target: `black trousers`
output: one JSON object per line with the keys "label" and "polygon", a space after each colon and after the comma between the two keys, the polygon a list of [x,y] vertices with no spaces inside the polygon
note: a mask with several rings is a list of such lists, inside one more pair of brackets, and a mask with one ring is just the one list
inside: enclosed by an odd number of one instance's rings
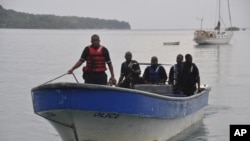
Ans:
{"label": "black trousers", "polygon": [[134,85],[137,84],[144,84],[144,81],[142,77],[138,77],[136,78],[127,78],[121,83],[119,87],[130,88],[134,88]]}
{"label": "black trousers", "polygon": [[186,87],[182,88],[182,92],[186,95],[189,96],[193,95],[197,88],[195,87],[197,86],[192,86],[194,87]]}
{"label": "black trousers", "polygon": [[107,74],[104,72],[86,72],[83,74],[83,78],[85,81],[85,83],[94,84],[108,85],[107,84]]}

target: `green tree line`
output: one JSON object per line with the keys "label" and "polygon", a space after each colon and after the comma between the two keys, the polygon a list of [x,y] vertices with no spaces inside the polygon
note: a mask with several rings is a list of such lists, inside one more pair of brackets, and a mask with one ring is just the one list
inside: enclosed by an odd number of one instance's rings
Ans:
{"label": "green tree line", "polygon": [[43,15],[33,14],[31,14],[21,12],[17,12],[13,10],[8,10],[4,9],[0,4],[0,28],[15,28],[36,29],[129,29],[131,28],[129,23],[127,22],[115,20],[109,20],[94,18],[83,17],[69,16]]}

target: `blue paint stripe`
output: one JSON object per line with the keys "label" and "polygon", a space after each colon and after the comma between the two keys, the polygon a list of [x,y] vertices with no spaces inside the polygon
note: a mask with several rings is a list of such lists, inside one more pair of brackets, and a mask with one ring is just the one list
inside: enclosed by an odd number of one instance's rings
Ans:
{"label": "blue paint stripe", "polygon": [[131,92],[125,91],[118,91],[95,89],[78,89],[76,88],[72,89],[68,88],[62,89],[52,89],[48,89],[36,90],[32,91],[33,99],[33,104],[35,112],[47,111],[48,110],[69,109],[74,110],[93,111],[108,112],[129,114],[133,115],[142,116],[156,117],[163,118],[171,118],[182,117],[186,115],[190,114],[198,110],[207,105],[208,97],[208,93],[187,101],[179,100],[181,101],[163,99],[156,97],[149,96],[141,94],[136,94]]}

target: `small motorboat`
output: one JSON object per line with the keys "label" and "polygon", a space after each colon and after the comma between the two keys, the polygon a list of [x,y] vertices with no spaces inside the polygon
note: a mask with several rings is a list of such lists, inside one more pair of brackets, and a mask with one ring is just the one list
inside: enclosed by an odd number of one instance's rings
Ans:
{"label": "small motorboat", "polygon": [[180,94],[176,94],[172,93],[172,85],[149,85],[147,84],[135,85],[135,89],[131,89],[102,85],[61,82],[45,84],[35,87],[31,90],[34,112],[38,115],[48,120],[58,132],[63,141],[164,141],[174,136],[202,119],[205,106],[208,104],[208,99],[210,88],[207,84],[202,87],[202,91],[191,96],[187,96]]}
{"label": "small motorboat", "polygon": [[163,45],[179,45],[181,43],[179,42],[163,42]]}

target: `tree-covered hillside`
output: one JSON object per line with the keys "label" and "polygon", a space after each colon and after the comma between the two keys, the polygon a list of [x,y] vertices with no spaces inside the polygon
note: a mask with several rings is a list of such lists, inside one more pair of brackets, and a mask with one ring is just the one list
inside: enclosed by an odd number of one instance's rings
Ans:
{"label": "tree-covered hillside", "polygon": [[21,12],[17,12],[13,10],[8,10],[4,9],[0,4],[0,28],[15,28],[36,29],[129,29],[131,28],[129,23],[128,22],[113,20],[109,20],[94,18],[90,18],[71,16],[64,16],[46,15],[42,15],[30,14]]}

